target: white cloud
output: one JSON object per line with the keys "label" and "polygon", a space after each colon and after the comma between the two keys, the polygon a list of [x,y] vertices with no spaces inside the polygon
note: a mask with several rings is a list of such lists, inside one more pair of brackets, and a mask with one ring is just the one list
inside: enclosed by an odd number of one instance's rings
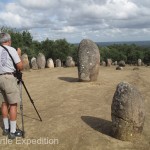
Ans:
{"label": "white cloud", "polygon": [[40,9],[45,9],[56,5],[57,4],[57,0],[52,0],[54,1],[50,0],[18,0],[19,3],[23,6],[27,8]]}
{"label": "white cloud", "polygon": [[94,16],[98,18],[101,17],[99,18],[119,19],[128,19],[133,16],[133,17],[136,16],[137,10],[138,10],[137,6],[133,3],[128,1],[129,0],[107,0],[107,3],[102,5],[94,4],[89,5],[89,7],[86,3],[85,6],[85,10],[84,8],[85,14],[93,15],[91,16],[94,17]]}
{"label": "white cloud", "polygon": [[[1,19],[1,25],[13,28],[25,28],[31,26],[29,21],[25,20],[18,15],[16,14],[10,13],[12,12],[8,12],[6,13],[0,13]],[[7,17],[7,21],[6,19]]]}
{"label": "white cloud", "polygon": [[62,32],[71,33],[75,31],[76,30],[75,27],[67,26],[68,27],[63,27]]}
{"label": "white cloud", "polygon": [[[96,41],[100,40],[105,41],[117,40],[125,40],[132,37],[133,40],[139,37],[144,40],[150,38],[150,33],[148,32],[150,27],[150,8],[150,1],[148,0],[85,0],[38,0],[15,0],[12,2],[4,5],[1,1],[0,4],[0,26],[9,26],[13,28],[25,29],[29,29],[35,39],[43,40],[48,37],[49,39],[65,38],[69,41],[74,42],[79,42],[83,37],[91,38]],[[146,35],[144,39],[144,34]]]}

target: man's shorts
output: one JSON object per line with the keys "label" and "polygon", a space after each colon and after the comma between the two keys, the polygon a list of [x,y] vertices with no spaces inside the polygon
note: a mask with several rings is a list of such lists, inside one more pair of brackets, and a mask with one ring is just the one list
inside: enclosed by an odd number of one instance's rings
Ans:
{"label": "man's shorts", "polygon": [[17,83],[17,79],[12,75],[0,75],[0,101],[5,102],[7,102],[9,104],[14,104],[19,102],[20,100],[20,96],[19,87]]}

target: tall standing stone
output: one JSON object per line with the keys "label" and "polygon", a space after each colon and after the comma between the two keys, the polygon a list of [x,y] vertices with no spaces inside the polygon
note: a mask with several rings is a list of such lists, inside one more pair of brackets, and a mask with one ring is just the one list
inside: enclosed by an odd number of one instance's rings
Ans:
{"label": "tall standing stone", "polygon": [[114,63],[115,66],[118,64],[116,60]]}
{"label": "tall standing stone", "polygon": [[107,63],[106,63],[109,68],[112,64],[112,59],[107,59]]}
{"label": "tall standing stone", "polygon": [[114,95],[113,100],[111,107],[112,125],[113,123],[112,130],[112,135],[116,138],[121,140],[130,141],[134,140],[137,137],[142,133],[144,122],[145,116],[144,101],[139,91],[133,86],[128,83],[124,82],[120,82],[122,83],[119,83],[116,89],[116,91]]}
{"label": "tall standing stone", "polygon": [[46,60],[44,55],[41,53],[39,53],[37,57],[37,64],[39,69],[44,69],[46,64]]}
{"label": "tall standing stone", "polygon": [[75,63],[72,57],[70,56],[68,56],[66,60],[66,67],[74,67],[75,65]]}
{"label": "tall standing stone", "polygon": [[88,39],[83,39],[80,43],[78,49],[78,71],[79,81],[96,81],[98,76],[100,63],[100,55],[98,46],[92,41]]}
{"label": "tall standing stone", "polygon": [[23,54],[21,57],[21,58],[23,65],[23,70],[29,70],[30,68],[28,57],[28,55],[27,54]]}
{"label": "tall standing stone", "polygon": [[138,66],[142,66],[142,60],[140,59],[138,59]]}
{"label": "tall standing stone", "polygon": [[61,67],[62,63],[61,65],[61,61],[62,60],[58,59],[56,61],[56,67]]}
{"label": "tall standing stone", "polygon": [[54,63],[52,59],[50,57],[47,61],[47,65],[45,65],[49,68],[54,68]]}
{"label": "tall standing stone", "polygon": [[32,69],[37,70],[38,68],[37,62],[35,57],[34,56],[31,60],[31,63]]}

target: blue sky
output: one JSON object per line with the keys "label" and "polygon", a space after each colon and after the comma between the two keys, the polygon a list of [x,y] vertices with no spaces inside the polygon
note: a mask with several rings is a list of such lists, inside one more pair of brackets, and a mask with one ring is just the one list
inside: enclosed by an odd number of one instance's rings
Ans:
{"label": "blue sky", "polygon": [[86,38],[90,39],[96,42],[121,41],[135,41],[150,40],[150,1],[148,0],[85,0],[0,0],[0,27],[5,26],[17,29],[19,31],[28,30],[32,35],[35,40],[41,41],[47,38],[53,40],[65,38],[69,42],[73,43],[77,43]]}

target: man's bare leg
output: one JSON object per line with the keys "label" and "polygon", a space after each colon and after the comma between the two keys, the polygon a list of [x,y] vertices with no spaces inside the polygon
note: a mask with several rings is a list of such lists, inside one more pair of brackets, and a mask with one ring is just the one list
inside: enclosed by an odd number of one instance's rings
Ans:
{"label": "man's bare leg", "polygon": [[5,102],[3,102],[1,108],[2,114],[4,125],[4,129],[9,129],[9,125],[8,116],[8,104]]}

